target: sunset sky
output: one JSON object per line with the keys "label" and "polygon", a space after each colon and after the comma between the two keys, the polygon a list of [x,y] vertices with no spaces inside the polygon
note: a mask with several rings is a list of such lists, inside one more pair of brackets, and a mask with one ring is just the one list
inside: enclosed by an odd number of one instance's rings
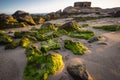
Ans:
{"label": "sunset sky", "polygon": [[[62,9],[62,11],[65,7],[69,6],[73,6],[74,2],[83,1],[85,1],[83,0],[0,0],[0,13],[13,13],[17,10],[23,10],[30,13],[45,13],[57,11],[57,10]],[[116,7],[120,7],[120,0],[85,0],[86,1],[90,1],[92,2],[92,6],[95,7],[107,8]]]}

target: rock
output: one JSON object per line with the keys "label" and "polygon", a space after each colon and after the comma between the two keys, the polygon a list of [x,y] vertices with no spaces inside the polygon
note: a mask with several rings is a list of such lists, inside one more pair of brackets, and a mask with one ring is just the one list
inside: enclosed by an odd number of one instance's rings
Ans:
{"label": "rock", "polygon": [[63,11],[63,13],[70,14],[79,13],[79,10],[77,8],[70,6],[66,7]]}
{"label": "rock", "polygon": [[56,11],[58,12],[52,12],[48,14],[47,14],[46,18],[49,18],[47,20],[57,19],[61,17],[61,11]]}
{"label": "rock", "polygon": [[8,44],[13,42],[13,39],[7,35],[7,34],[2,31],[0,31],[0,44]]}
{"label": "rock", "polygon": [[83,55],[86,50],[87,52],[88,48],[81,43],[80,42],[76,42],[71,40],[65,40],[64,43],[64,47],[69,50],[70,50],[76,55]]}
{"label": "rock", "polygon": [[0,14],[0,22],[7,23],[5,24],[14,23],[18,21],[11,16],[6,14]]}
{"label": "rock", "polygon": [[41,17],[40,17],[38,22],[39,24],[43,24],[45,21],[45,19]]}
{"label": "rock", "polygon": [[57,14],[61,14],[62,13],[61,9],[55,12]]}
{"label": "rock", "polygon": [[60,49],[60,43],[58,41],[52,40],[48,40],[41,43],[41,50],[44,54],[45,53],[51,50],[55,50]]}
{"label": "rock", "polygon": [[8,28],[17,27],[23,27],[21,23],[18,23],[18,21],[16,19],[9,15],[5,14],[0,14],[0,29]]}
{"label": "rock", "polygon": [[20,22],[25,22],[31,25],[35,25],[35,23],[33,19],[29,13],[22,11],[19,10],[15,12],[12,16]]}
{"label": "rock", "polygon": [[118,11],[117,11],[114,13],[113,14],[114,17],[120,17],[120,10]]}
{"label": "rock", "polygon": [[67,31],[79,30],[80,28],[80,26],[76,23],[78,22],[69,22],[64,24],[60,27],[58,28],[61,29],[65,29]]}
{"label": "rock", "polygon": [[98,42],[98,45],[108,45],[108,43],[106,42]]}
{"label": "rock", "polygon": [[[28,63],[24,71],[24,79],[27,80],[47,80],[48,76],[51,75],[56,74],[57,71],[61,70],[64,64],[62,57],[63,56],[59,54],[61,53],[54,53],[46,54],[42,54],[38,48],[34,48],[30,46],[26,48],[27,61]],[[34,76],[34,77],[31,76],[35,75]]]}
{"label": "rock", "polygon": [[15,33],[15,30],[13,29],[8,32],[9,33]]}
{"label": "rock", "polygon": [[68,73],[75,79],[73,80],[88,80],[88,74],[85,67],[82,65],[71,65],[73,66],[68,66],[67,69]]}
{"label": "rock", "polygon": [[19,44],[24,48],[28,47],[31,42],[29,38],[23,38],[21,39]]}
{"label": "rock", "polygon": [[55,25],[51,23],[43,23],[45,24],[41,25],[41,28],[46,28],[55,29]]}
{"label": "rock", "polygon": [[37,42],[37,40],[34,36],[26,35],[27,36],[23,36],[33,41]]}
{"label": "rock", "polygon": [[87,41],[90,43],[98,41],[102,39],[102,36],[95,36],[91,38]]}

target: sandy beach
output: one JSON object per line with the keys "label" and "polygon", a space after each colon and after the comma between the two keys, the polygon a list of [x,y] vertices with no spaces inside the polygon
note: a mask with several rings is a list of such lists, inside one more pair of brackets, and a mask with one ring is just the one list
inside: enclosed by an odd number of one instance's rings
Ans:
{"label": "sandy beach", "polygon": [[[79,25],[86,23],[90,25],[86,28],[89,30],[93,30],[96,35],[100,35],[104,36],[104,40],[92,43],[88,43],[87,40],[82,39],[72,38],[65,36],[63,36],[60,38],[61,42],[66,39],[72,39],[76,41],[79,41],[89,48],[89,51],[85,53],[87,54],[81,55],[74,55],[71,51],[67,50],[63,47],[63,43],[61,43],[62,48],[60,50],[56,50],[63,56],[64,64],[64,66],[62,70],[63,71],[58,71],[56,75],[50,75],[48,78],[48,80],[69,80],[73,80],[73,79],[68,73],[66,69],[67,65],[72,64],[81,64],[81,63],[85,65],[89,73],[93,79],[94,80],[120,80],[120,31],[113,31],[115,32],[110,31],[106,31],[94,29],[90,26],[102,25],[120,24],[120,18],[105,18],[101,19],[95,20],[90,20],[86,22],[79,22]],[[25,51],[23,48],[19,47],[15,49],[11,50],[4,50],[4,46],[1,46],[0,44],[0,80],[24,80],[23,78],[23,74],[24,68],[26,65],[26,58]],[[69,19],[61,19],[49,21],[52,23],[63,24],[66,22],[71,21],[71,18],[67,18]],[[103,42],[107,44],[102,44]],[[62,76],[62,79],[61,78]]]}

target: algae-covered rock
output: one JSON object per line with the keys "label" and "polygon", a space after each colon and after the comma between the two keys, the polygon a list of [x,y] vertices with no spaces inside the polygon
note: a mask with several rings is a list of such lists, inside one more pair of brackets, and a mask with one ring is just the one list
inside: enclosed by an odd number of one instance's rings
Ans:
{"label": "algae-covered rock", "polygon": [[68,34],[69,36],[75,38],[73,37],[83,39],[88,39],[94,36],[94,32],[93,31],[85,30],[78,30],[80,31],[71,32]]}
{"label": "algae-covered rock", "polygon": [[25,48],[31,43],[30,39],[26,38],[22,38],[20,41],[20,45]]}
{"label": "algae-covered rock", "polygon": [[66,23],[60,27],[58,28],[60,29],[64,29],[69,32],[72,31],[76,30],[80,30],[80,26],[76,23],[78,22],[69,22],[67,23]]}
{"label": "algae-covered rock", "polygon": [[38,41],[43,41],[51,39],[53,39],[53,35],[49,35],[41,34],[37,33],[35,36]]}
{"label": "algae-covered rock", "polygon": [[41,52],[38,46],[32,45],[27,47],[26,48],[26,55],[28,59],[28,61],[30,61],[30,57],[35,56],[40,56],[41,54]]}
{"label": "algae-covered rock", "polygon": [[35,37],[37,33],[37,32],[26,31],[22,31],[20,32],[15,32],[14,35],[15,38],[21,38],[25,36],[29,36],[27,35]]}
{"label": "algae-covered rock", "polygon": [[48,52],[50,50],[60,49],[60,45],[58,41],[50,40],[46,41],[45,41],[41,43],[42,47],[41,46],[41,51],[44,53]]}
{"label": "algae-covered rock", "polygon": [[45,21],[45,19],[41,17],[41,19],[40,17],[38,23],[43,24]]}
{"label": "algae-covered rock", "polygon": [[22,11],[19,10],[15,12],[12,16],[20,22],[25,22],[31,25],[35,25],[35,23],[33,19],[29,13]]}
{"label": "algae-covered rock", "polygon": [[3,32],[5,31],[0,31],[0,44],[7,44],[13,42],[13,39],[10,37],[5,33]]}
{"label": "algae-covered rock", "polygon": [[88,80],[88,74],[86,70],[85,66],[81,65],[71,65],[73,66],[68,66],[67,69],[68,73],[72,76],[74,80]]}
{"label": "algae-covered rock", "polygon": [[3,29],[8,28],[6,29],[11,28],[25,27],[23,25],[23,23],[19,23],[16,19],[9,15],[5,14],[0,14],[0,29]]}
{"label": "algae-covered rock", "polygon": [[53,31],[57,30],[56,29],[55,25],[51,23],[46,23],[42,24],[40,29],[37,31],[42,34],[47,33]]}
{"label": "algae-covered rock", "polygon": [[29,33],[25,31],[20,31],[22,32],[15,32],[14,34],[15,38],[21,38],[27,34],[25,33]]}
{"label": "algae-covered rock", "polygon": [[6,49],[13,49],[18,47],[19,46],[19,42],[13,42],[11,43],[6,45],[5,48]]}
{"label": "algae-covered rock", "polygon": [[120,30],[120,25],[105,25],[103,26],[95,26],[92,28],[99,29],[100,29],[108,31],[115,31]]}
{"label": "algae-covered rock", "polygon": [[76,55],[81,55],[85,53],[83,52],[88,50],[89,49],[82,44],[82,43],[69,40],[65,40],[64,43],[65,48],[69,49],[70,50]]}
{"label": "algae-covered rock", "polygon": [[26,50],[27,60],[28,62],[26,67],[24,71],[24,79],[27,80],[47,80],[47,79],[50,74],[54,74],[59,70],[62,68],[63,64],[62,56],[61,55],[56,53],[52,53],[47,55],[46,54],[42,54],[39,48],[35,46],[29,46],[31,47],[27,47]]}
{"label": "algae-covered rock", "polygon": [[18,21],[11,16],[6,14],[0,14],[0,22],[7,23],[5,24],[14,23]]}
{"label": "algae-covered rock", "polygon": [[55,25],[51,23],[43,23],[45,24],[41,25],[41,28],[44,28],[55,29]]}
{"label": "algae-covered rock", "polygon": [[3,35],[7,33],[3,30],[0,30],[0,35]]}
{"label": "algae-covered rock", "polygon": [[58,30],[54,31],[52,35],[53,35],[54,39],[56,37],[59,37],[63,35],[67,35],[69,33],[67,31],[63,29],[64,30]]}

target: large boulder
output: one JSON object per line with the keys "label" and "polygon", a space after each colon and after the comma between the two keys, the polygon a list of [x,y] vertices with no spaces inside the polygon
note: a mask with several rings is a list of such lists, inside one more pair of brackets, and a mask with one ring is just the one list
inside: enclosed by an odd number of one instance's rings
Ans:
{"label": "large boulder", "polygon": [[68,66],[67,69],[68,73],[72,76],[74,80],[88,80],[88,74],[85,67],[82,65],[71,65],[73,66]]}
{"label": "large boulder", "polygon": [[70,22],[66,23],[60,27],[58,28],[61,29],[65,29],[63,30],[69,31],[80,30],[80,26],[76,23],[78,22]]}
{"label": "large boulder", "polygon": [[33,19],[29,13],[22,11],[19,10],[17,11],[13,14],[13,17],[17,19],[17,20],[21,22],[25,22],[31,25],[35,25],[35,23]]}
{"label": "large boulder", "polygon": [[70,14],[79,13],[79,10],[77,8],[70,6],[68,7],[66,7],[63,11],[63,13]]}

